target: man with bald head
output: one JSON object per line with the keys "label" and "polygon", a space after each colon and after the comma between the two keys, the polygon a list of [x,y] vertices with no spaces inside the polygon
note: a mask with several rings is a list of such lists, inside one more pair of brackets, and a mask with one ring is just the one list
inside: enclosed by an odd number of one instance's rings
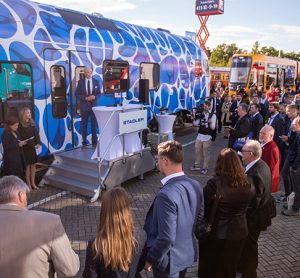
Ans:
{"label": "man with bald head", "polygon": [[78,100],[80,104],[81,122],[82,145],[84,146],[88,144],[87,137],[87,127],[89,116],[91,121],[92,145],[97,145],[96,122],[95,116],[91,108],[96,105],[96,99],[100,94],[100,90],[99,81],[92,77],[92,69],[85,67],[84,72],[85,77],[79,80],[76,90],[75,95]]}
{"label": "man with bald head", "polygon": [[266,163],[270,168],[272,176],[272,183],[271,192],[273,193],[278,191],[279,182],[279,178],[280,174],[279,173],[280,157],[279,150],[277,144],[273,141],[274,135],[275,132],[273,127],[269,125],[266,125],[260,130],[259,135],[259,140],[261,144],[262,148],[262,155],[261,159],[266,162]]}

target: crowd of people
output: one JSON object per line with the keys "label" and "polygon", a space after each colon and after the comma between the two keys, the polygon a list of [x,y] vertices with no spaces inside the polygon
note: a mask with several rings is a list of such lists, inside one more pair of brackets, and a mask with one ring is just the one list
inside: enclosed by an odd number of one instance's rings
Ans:
{"label": "crowd of people", "polygon": [[[299,215],[300,201],[300,184],[296,182],[300,177],[300,120],[298,106],[293,104],[278,103],[273,88],[266,94],[258,95],[252,91],[249,104],[243,101],[243,92],[231,97],[224,91],[222,96],[216,91],[197,113],[199,128],[195,146],[195,161],[191,170],[198,171],[203,175],[208,173],[211,144],[217,133],[224,129],[224,139],[228,140],[228,146],[219,152],[212,176],[205,186],[185,174],[182,167],[184,155],[182,145],[176,141],[167,141],[158,145],[157,166],[164,177],[161,181],[162,185],[147,213],[143,229],[135,228],[128,196],[125,190],[119,187],[108,190],[101,197],[101,209],[98,229],[95,237],[88,241],[83,277],[140,277],[140,270],[153,271],[154,277],[183,278],[192,264],[198,260],[198,277],[234,278],[238,272],[244,278],[255,278],[258,265],[258,241],[261,231],[265,231],[271,224],[271,220],[276,214],[276,208],[272,194],[279,190],[279,174],[283,176],[285,195],[280,197],[282,202],[293,191],[295,195],[293,207],[284,207],[283,215],[290,216]],[[2,227],[0,231],[0,261],[1,277],[54,277],[54,273],[68,277],[76,275],[80,266],[78,255],[72,249],[59,216],[43,212],[27,210],[27,193],[35,187],[34,167],[37,157],[35,149],[39,148],[40,142],[37,130],[32,119],[30,109],[24,108],[20,113],[19,120],[12,117],[8,119],[2,138],[4,150],[4,172],[6,176],[0,179],[0,221]],[[18,233],[22,226],[22,234]]]}

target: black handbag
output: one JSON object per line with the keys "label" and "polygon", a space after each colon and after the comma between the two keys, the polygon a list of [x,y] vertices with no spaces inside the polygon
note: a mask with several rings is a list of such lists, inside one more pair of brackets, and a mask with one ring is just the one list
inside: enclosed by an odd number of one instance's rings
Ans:
{"label": "black handbag", "polygon": [[195,235],[199,242],[200,241],[206,240],[209,236],[211,232],[212,228],[212,224],[213,224],[217,208],[220,198],[221,198],[219,185],[219,181],[217,181],[217,185],[216,192],[214,196],[213,203],[210,213],[208,221],[203,218],[201,219],[197,218],[197,221],[194,234],[196,234]]}

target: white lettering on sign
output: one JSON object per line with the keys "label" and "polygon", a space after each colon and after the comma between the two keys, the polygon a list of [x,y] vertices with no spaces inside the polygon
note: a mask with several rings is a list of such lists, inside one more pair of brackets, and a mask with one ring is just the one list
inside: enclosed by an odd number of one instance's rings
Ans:
{"label": "white lettering on sign", "polygon": [[137,110],[135,111],[119,113],[119,133],[122,134],[130,133],[135,132],[139,130],[146,129],[147,127],[147,110]]}

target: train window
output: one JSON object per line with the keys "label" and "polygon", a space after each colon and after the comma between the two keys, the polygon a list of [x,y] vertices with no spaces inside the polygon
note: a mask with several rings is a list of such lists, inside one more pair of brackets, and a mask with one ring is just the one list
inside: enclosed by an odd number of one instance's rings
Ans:
{"label": "train window", "polygon": [[266,89],[269,89],[271,84],[277,84],[277,66],[274,64],[267,64],[267,70],[266,85]]}
{"label": "train window", "polygon": [[[84,72],[85,66],[77,66],[75,69],[75,87],[76,89],[79,81],[79,80],[84,78],[85,77]],[[76,114],[80,116],[81,116],[80,109],[80,103],[79,99],[76,98]]]}
{"label": "train window", "polygon": [[103,64],[103,79],[104,93],[124,92],[128,91],[129,87],[129,66],[128,62],[124,61],[118,61],[106,60]]}
{"label": "train window", "polygon": [[67,113],[67,109],[66,90],[66,83],[65,68],[62,66],[52,66],[50,69],[51,90],[52,108],[52,114],[54,118],[62,118],[66,117]]}
{"label": "train window", "polygon": [[155,63],[141,63],[140,66],[140,79],[145,80],[145,79],[149,80],[149,90],[158,90],[160,81],[159,76],[160,78],[160,73],[159,64]]}
{"label": "train window", "polygon": [[203,73],[203,71],[202,64],[200,60],[196,60],[195,63],[195,76],[197,77],[201,77]]}
{"label": "train window", "polygon": [[0,65],[0,124],[3,124],[7,118],[7,117],[12,115],[17,117],[19,109],[23,107],[29,107],[33,113],[33,101],[32,70],[30,65],[26,63],[14,62],[2,62]]}
{"label": "train window", "polygon": [[294,84],[295,76],[296,74],[295,67],[291,66],[288,66],[285,73],[285,79],[284,83],[286,83],[283,85],[288,86],[293,86]]}

